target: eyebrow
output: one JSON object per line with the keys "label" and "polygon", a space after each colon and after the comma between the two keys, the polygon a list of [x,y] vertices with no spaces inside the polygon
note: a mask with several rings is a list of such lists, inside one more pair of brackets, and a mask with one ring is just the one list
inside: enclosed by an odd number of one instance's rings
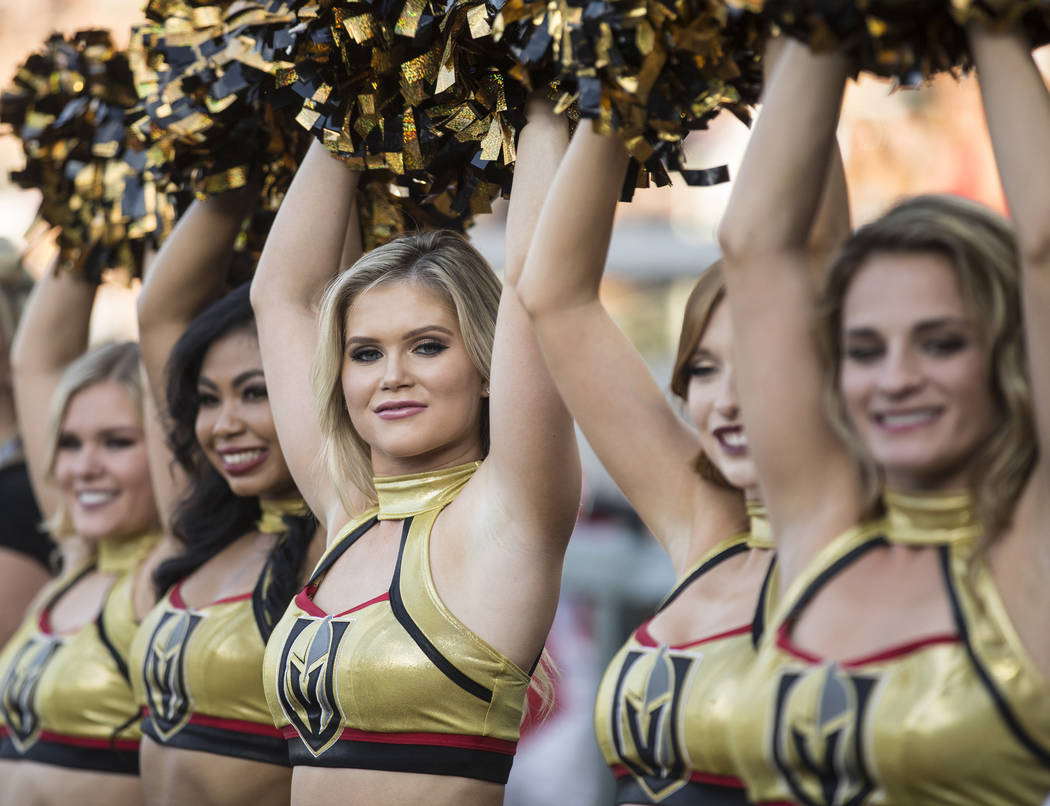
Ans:
{"label": "eyebrow", "polygon": [[[250,369],[239,374],[233,379],[232,386],[236,388],[257,377],[264,377],[264,372],[260,369]],[[203,386],[212,389],[219,389],[216,384],[205,376],[198,377],[198,386]]]}
{"label": "eyebrow", "polygon": [[[442,326],[436,325],[427,325],[407,332],[402,338],[403,341],[407,341],[425,333],[434,331],[438,331],[449,336],[454,336],[452,331]],[[346,343],[346,347],[356,344],[369,344],[379,342],[378,338],[366,336],[356,336],[347,338]]]}
{"label": "eyebrow", "polygon": [[[947,326],[961,326],[968,329],[972,328],[972,323],[963,318],[952,316],[920,321],[913,329],[917,334],[922,334],[937,330]],[[875,327],[864,326],[848,329],[845,335],[852,337],[879,337],[879,332]]]}

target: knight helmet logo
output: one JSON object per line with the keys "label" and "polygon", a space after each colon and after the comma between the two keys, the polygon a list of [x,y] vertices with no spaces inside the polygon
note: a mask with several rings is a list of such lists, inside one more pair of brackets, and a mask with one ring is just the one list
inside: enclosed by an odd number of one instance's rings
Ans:
{"label": "knight helmet logo", "polygon": [[772,738],[772,757],[785,782],[802,806],[860,806],[876,788],[867,770],[864,757],[865,719],[878,678],[872,676],[850,675],[833,662],[801,672],[784,672],[780,678],[776,695],[776,708]]}
{"label": "knight helmet logo", "polygon": [[142,670],[146,696],[153,728],[162,740],[168,740],[185,726],[193,712],[193,697],[187,686],[185,661],[187,644],[194,630],[203,619],[203,615],[186,610],[165,611],[150,638]]}
{"label": "knight helmet logo", "polygon": [[673,653],[664,645],[654,650],[632,650],[627,654],[617,682],[613,720],[613,737],[618,755],[631,771],[639,787],[654,801],[660,801],[687,784],[686,765],[680,745],[683,714],[682,694],[687,680],[699,664],[700,655]]}
{"label": "knight helmet logo", "polygon": [[40,681],[47,666],[61,645],[61,639],[55,636],[38,634],[25,644],[15,655],[0,683],[0,715],[3,723],[7,725],[12,742],[20,753],[26,752],[38,739],[41,729],[39,717],[35,709],[35,699]]}
{"label": "knight helmet logo", "polygon": [[315,758],[332,746],[339,737],[344,716],[335,694],[335,659],[340,641],[349,625],[349,621],[335,621],[329,616],[319,620],[300,618],[294,624],[283,646],[278,669],[277,696],[285,715],[311,753]]}

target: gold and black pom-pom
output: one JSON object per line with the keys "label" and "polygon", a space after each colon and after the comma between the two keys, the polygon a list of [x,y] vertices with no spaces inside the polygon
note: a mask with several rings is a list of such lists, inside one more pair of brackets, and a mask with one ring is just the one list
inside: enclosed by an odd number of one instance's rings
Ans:
{"label": "gold and black pom-pom", "polygon": [[163,180],[151,169],[147,153],[128,140],[126,115],[137,99],[125,54],[116,50],[108,31],[86,29],[68,38],[55,33],[19,67],[13,82],[0,99],[0,118],[22,141],[26,162],[25,169],[11,173],[13,181],[23,187],[37,189],[43,194],[37,220],[58,228],[59,267],[97,281],[106,269],[122,269],[128,276],[141,274],[146,249],[157,246],[173,227],[181,200],[169,194]]}
{"label": "gold and black pom-pom", "polygon": [[[400,226],[466,228],[475,214],[488,211],[495,195],[509,193],[517,129],[524,123],[525,88],[511,78],[512,59],[491,37],[491,12],[481,0],[397,0],[393,2],[310,0],[296,4],[299,26],[290,54],[295,67],[284,74],[274,103],[289,108],[303,126],[352,167],[363,171],[362,215],[365,220],[392,222],[396,218],[404,223],[389,228],[392,235]],[[365,237],[384,240],[389,227],[385,224]]]}
{"label": "gold and black pom-pom", "polygon": [[761,90],[762,25],[755,15],[721,0],[510,0],[502,7],[495,26],[520,64],[520,77],[535,87],[555,82],[559,89],[559,109],[575,104],[580,117],[594,119],[600,131],[618,131],[637,167],[625,186],[626,199],[635,184],[644,185],[649,177],[661,186],[669,183],[668,170],[680,172],[690,185],[714,184],[729,179],[725,167],[699,171],[685,169],[681,142],[691,130],[703,129],[720,110],[729,109],[746,123]]}
{"label": "gold and black pom-pom", "polygon": [[964,26],[973,20],[1002,30],[1017,24],[1024,25],[1035,46],[1050,41],[1050,4],[1045,0],[732,0],[759,11],[771,23],[789,35],[806,42],[818,52],[842,46],[855,58],[858,69],[892,79],[904,86],[919,86],[940,72],[959,74],[973,66]]}

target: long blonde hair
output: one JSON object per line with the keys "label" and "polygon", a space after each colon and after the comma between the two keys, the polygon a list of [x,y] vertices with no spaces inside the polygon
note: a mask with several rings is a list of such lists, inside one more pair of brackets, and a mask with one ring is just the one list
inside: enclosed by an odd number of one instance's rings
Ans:
{"label": "long blonde hair", "polygon": [[[138,343],[128,341],[103,344],[86,352],[67,366],[51,396],[48,424],[48,441],[45,459],[46,477],[54,481],[54,468],[60,440],[63,422],[72,399],[80,392],[98,383],[113,382],[120,384],[126,391],[141,419],[143,408],[143,398]],[[46,524],[53,535],[58,538],[73,536],[72,524],[64,504],[60,503],[59,508]]]}
{"label": "long blonde hair", "polygon": [[833,424],[856,458],[870,511],[875,509],[882,478],[849,422],[839,387],[842,358],[842,317],[845,298],[851,282],[870,256],[879,253],[933,253],[944,257],[952,264],[965,304],[973,314],[989,359],[991,389],[999,416],[994,428],[973,457],[970,488],[983,524],[985,546],[1001,534],[1009,524],[1015,505],[1036,462],[1036,444],[1020,297],[1019,259],[1014,232],[1008,220],[979,204],[955,196],[927,195],[905,200],[876,221],[858,230],[847,242],[829,267],[819,308],[821,343],[828,365],[826,394]]}

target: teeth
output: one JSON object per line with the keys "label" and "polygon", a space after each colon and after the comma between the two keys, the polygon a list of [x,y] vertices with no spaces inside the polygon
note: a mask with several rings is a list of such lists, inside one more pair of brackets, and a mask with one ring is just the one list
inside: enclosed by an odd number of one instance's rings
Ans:
{"label": "teeth", "polygon": [[729,447],[736,448],[744,448],[748,446],[747,438],[744,432],[740,431],[727,431],[720,435],[721,441]]}
{"label": "teeth", "polygon": [[77,494],[77,500],[81,505],[88,506],[100,505],[109,501],[116,497],[116,493],[93,491],[85,491]]}
{"label": "teeth", "polygon": [[882,423],[889,427],[908,427],[923,424],[932,421],[936,416],[936,412],[929,410],[920,411],[896,414],[885,414],[881,416]]}
{"label": "teeth", "polygon": [[222,455],[222,460],[225,466],[232,466],[241,465],[256,460],[263,454],[263,450],[259,449],[243,451],[233,453],[227,453]]}

